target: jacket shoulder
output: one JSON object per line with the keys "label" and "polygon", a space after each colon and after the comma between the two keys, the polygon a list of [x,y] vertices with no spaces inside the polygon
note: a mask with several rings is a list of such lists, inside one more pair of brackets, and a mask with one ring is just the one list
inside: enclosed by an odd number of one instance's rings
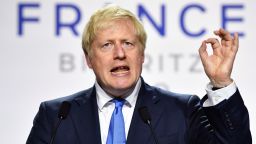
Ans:
{"label": "jacket shoulder", "polygon": [[168,100],[168,99],[170,100],[174,100],[178,102],[184,103],[184,102],[186,103],[192,99],[198,99],[200,98],[196,95],[190,94],[179,93],[175,92],[162,89],[158,87],[151,86],[151,87],[160,97],[161,98]]}
{"label": "jacket shoulder", "polygon": [[200,106],[200,99],[197,95],[189,94],[178,93],[162,89],[157,87],[151,86],[150,86],[153,92],[154,90],[155,95],[157,95],[162,102],[171,107],[177,107],[182,110],[185,111],[190,110],[194,107],[196,107]]}
{"label": "jacket shoulder", "polygon": [[85,90],[83,90],[78,92],[70,95],[54,99],[42,102],[40,105],[40,108],[47,109],[53,111],[58,111],[61,104],[65,101],[71,103],[79,103],[85,101],[87,101],[90,97],[93,92],[94,88],[93,87]]}

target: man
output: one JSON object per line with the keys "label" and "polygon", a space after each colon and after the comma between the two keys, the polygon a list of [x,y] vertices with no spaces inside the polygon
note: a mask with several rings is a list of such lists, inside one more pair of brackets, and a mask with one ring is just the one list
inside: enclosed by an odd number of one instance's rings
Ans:
{"label": "man", "polygon": [[[227,31],[220,29],[213,32],[221,38],[221,42],[214,38],[210,38],[202,42],[199,52],[206,74],[210,78],[210,83],[207,87],[207,94],[201,101],[197,96],[172,93],[146,84],[141,76],[142,69],[142,65],[144,61],[144,51],[146,43],[146,34],[143,27],[131,12],[116,6],[110,6],[99,10],[93,14],[84,31],[82,41],[82,46],[86,57],[87,65],[94,71],[96,78],[95,84],[93,87],[70,96],[49,101],[42,103],[27,141],[28,144],[41,144],[53,142],[57,144],[103,144],[108,143],[118,144],[122,143],[133,144],[149,144],[153,143],[168,144],[251,144],[251,136],[249,128],[249,118],[247,110],[236,86],[234,82],[230,77],[234,61],[238,48],[238,34],[236,33],[233,38]],[[56,126],[59,110],[63,101],[68,102],[71,106],[65,119],[62,120],[60,125]],[[142,107],[151,118],[145,118],[148,125],[144,123],[140,116],[139,111]],[[207,43],[211,44],[213,51],[213,55],[208,55],[206,48]],[[121,107],[121,112],[117,109]],[[55,139],[53,138],[56,133]]]}

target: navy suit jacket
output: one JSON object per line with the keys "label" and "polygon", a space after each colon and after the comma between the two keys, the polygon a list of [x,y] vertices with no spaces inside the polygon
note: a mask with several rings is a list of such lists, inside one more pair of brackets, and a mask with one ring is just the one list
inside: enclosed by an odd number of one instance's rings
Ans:
{"label": "navy suit jacket", "polygon": [[[183,95],[162,90],[148,85],[142,80],[142,84],[139,93],[128,134],[127,140],[127,144],[153,144],[154,142],[150,128],[141,119],[138,112],[138,108],[145,106],[147,107],[152,118],[152,126],[160,144],[252,144],[250,129],[249,128],[249,119],[248,112],[238,91],[230,98],[212,107],[202,107],[202,104],[208,96],[205,96],[201,101],[197,96],[189,95]],[[53,128],[58,120],[58,113],[60,105],[63,101],[67,101],[71,103],[71,108],[69,114],[66,119],[62,121],[57,131],[57,132],[54,144],[101,144],[101,139],[95,86],[89,89],[70,96],[49,101],[42,103],[36,116],[29,136],[26,143],[29,144],[45,144],[49,143],[52,134]]]}

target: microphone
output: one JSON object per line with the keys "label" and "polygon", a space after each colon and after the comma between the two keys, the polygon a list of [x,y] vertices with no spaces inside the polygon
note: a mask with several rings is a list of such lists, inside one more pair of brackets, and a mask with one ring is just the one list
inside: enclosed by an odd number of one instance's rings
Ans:
{"label": "microphone", "polygon": [[65,101],[64,102],[63,101],[59,110],[58,117],[59,119],[63,120],[68,116],[71,105],[69,102]]}
{"label": "microphone", "polygon": [[69,102],[66,101],[62,102],[62,103],[59,109],[58,116],[58,121],[53,130],[50,142],[50,144],[53,144],[57,131],[58,128],[61,123],[61,121],[65,119],[68,115],[70,110],[71,104]]}
{"label": "microphone", "polygon": [[152,127],[151,122],[151,117],[146,106],[142,106],[144,107],[140,107],[139,110],[139,114],[144,123],[145,123],[149,126],[154,139],[155,144],[159,144],[159,143]]}

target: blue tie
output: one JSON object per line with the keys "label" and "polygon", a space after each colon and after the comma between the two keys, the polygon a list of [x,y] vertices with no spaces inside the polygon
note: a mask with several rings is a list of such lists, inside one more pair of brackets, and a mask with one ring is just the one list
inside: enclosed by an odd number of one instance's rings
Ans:
{"label": "blue tie", "polygon": [[123,114],[122,113],[122,108],[125,101],[124,99],[114,98],[113,101],[115,104],[115,108],[112,114],[112,115],[109,127],[108,135],[107,140],[107,144],[125,144],[126,142],[125,130]]}

